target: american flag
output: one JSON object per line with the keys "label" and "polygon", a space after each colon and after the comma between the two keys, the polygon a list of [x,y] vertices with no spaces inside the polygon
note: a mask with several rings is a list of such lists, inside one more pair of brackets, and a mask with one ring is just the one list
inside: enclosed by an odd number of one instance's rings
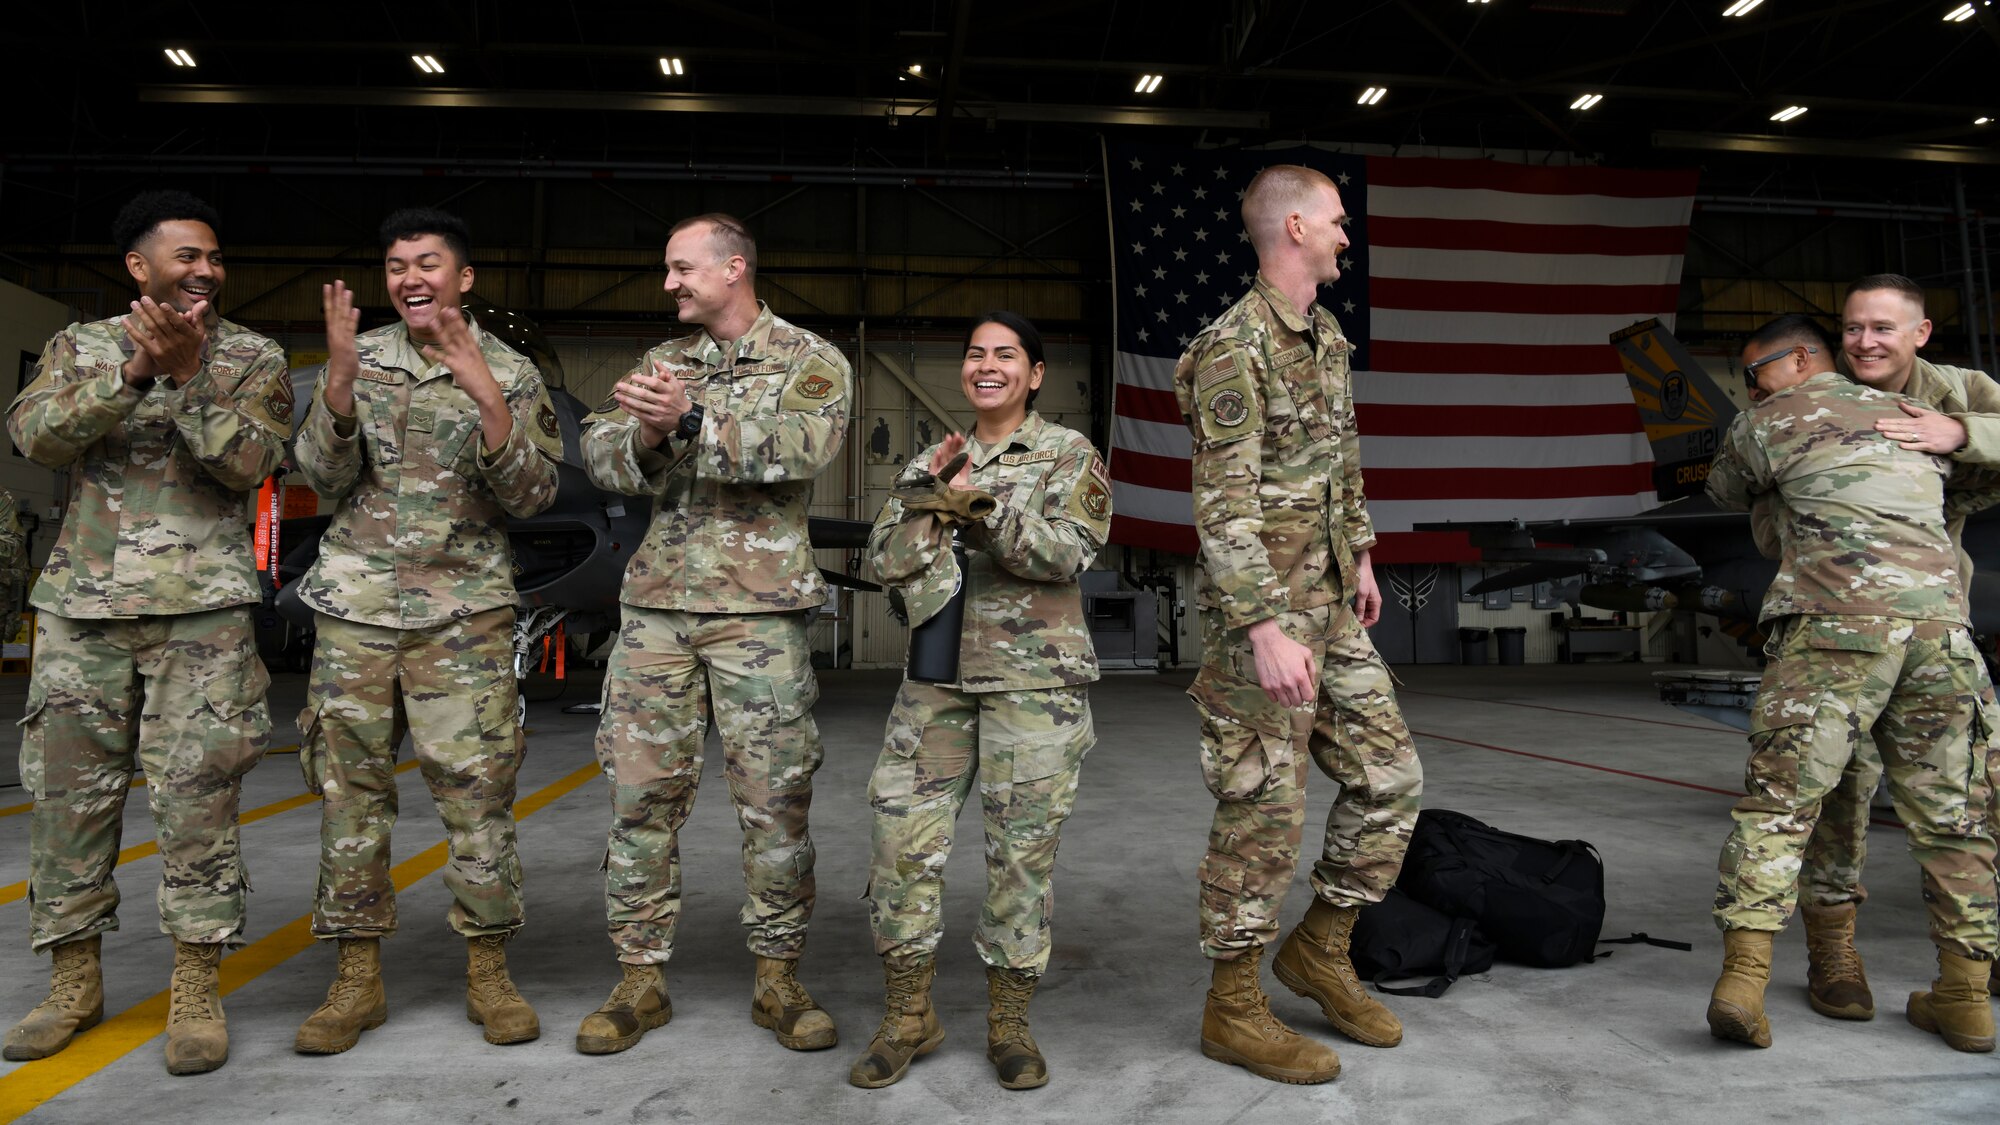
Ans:
{"label": "american flag", "polygon": [[1338,154],[1314,149],[1211,152],[1115,145],[1106,149],[1117,322],[1111,473],[1115,485],[1111,542],[1193,554],[1190,442],[1171,388],[1174,364],[1193,336],[1252,286],[1257,260],[1240,223],[1240,194],[1260,168],[1273,163],[1304,163],[1334,178],[1353,223],[1341,277],[1318,296],[1356,346],[1354,391],[1368,506],[1381,539],[1376,562],[1467,561],[1475,557],[1462,534],[1413,533],[1412,524],[1442,520],[1541,519],[1628,515],[1658,503],[1650,478],[1651,455],[1609,335],[1639,319],[1673,323],[1697,173]]}

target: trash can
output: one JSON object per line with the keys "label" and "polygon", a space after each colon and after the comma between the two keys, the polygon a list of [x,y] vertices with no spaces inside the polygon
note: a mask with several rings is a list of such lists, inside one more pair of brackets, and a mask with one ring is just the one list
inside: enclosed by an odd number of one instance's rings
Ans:
{"label": "trash can", "polygon": [[1472,627],[1461,627],[1458,631],[1461,647],[1461,663],[1465,665],[1484,665],[1488,663],[1487,654],[1487,640],[1490,632],[1488,628]]}
{"label": "trash can", "polygon": [[1498,655],[1498,663],[1502,665],[1524,665],[1526,627],[1499,627],[1494,630],[1497,639]]}

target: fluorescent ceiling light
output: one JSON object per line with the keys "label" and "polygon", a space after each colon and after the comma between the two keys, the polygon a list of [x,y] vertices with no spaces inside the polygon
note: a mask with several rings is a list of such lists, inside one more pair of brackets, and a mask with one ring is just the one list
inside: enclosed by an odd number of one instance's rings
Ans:
{"label": "fluorescent ceiling light", "polygon": [[684,74],[683,61],[678,57],[660,57],[659,64],[663,75],[670,76],[680,76]]}
{"label": "fluorescent ceiling light", "polygon": [[1807,113],[1807,107],[1792,105],[1770,116],[1770,120],[1777,122],[1789,122]]}
{"label": "fluorescent ceiling light", "polygon": [[1569,107],[1573,110],[1582,111],[1592,109],[1603,100],[1603,95],[1595,93],[1588,93],[1577,98]]}
{"label": "fluorescent ceiling light", "polygon": [[923,71],[921,63],[913,63],[906,68],[908,73],[912,75],[921,76]]}
{"label": "fluorescent ceiling light", "polygon": [[1942,19],[1946,22],[1963,22],[1972,18],[1976,11],[1971,3],[1965,3],[1946,14]]}
{"label": "fluorescent ceiling light", "polygon": [[1142,74],[1135,85],[1134,92],[1141,94],[1152,94],[1158,90],[1163,80],[1163,75],[1149,74]]}
{"label": "fluorescent ceiling light", "polygon": [[1982,126],[1990,123],[1993,119],[1989,116],[1983,116],[1976,119],[1974,123],[1975,125]]}
{"label": "fluorescent ceiling light", "polygon": [[412,62],[424,73],[428,75],[442,74],[445,70],[441,63],[431,54],[411,55]]}
{"label": "fluorescent ceiling light", "polygon": [[169,61],[177,67],[193,68],[197,65],[191,54],[184,49],[174,48],[165,48],[164,52]]}
{"label": "fluorescent ceiling light", "polygon": [[1738,17],[1746,15],[1761,5],[1762,0],[1735,0],[1721,13],[1725,17]]}
{"label": "fluorescent ceiling light", "polygon": [[1385,87],[1370,86],[1364,90],[1357,100],[1358,105],[1373,106],[1382,101],[1388,91]]}

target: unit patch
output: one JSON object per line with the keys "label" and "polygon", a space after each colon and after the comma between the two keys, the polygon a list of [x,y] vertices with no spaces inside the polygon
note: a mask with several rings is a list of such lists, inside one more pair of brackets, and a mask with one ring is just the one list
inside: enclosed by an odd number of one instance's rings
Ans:
{"label": "unit patch", "polygon": [[289,426],[293,417],[295,406],[294,393],[288,371],[281,370],[276,377],[271,380],[271,386],[266,402],[267,409],[273,421],[283,426]]}
{"label": "unit patch", "polygon": [[1110,511],[1110,496],[1104,486],[1095,479],[1086,481],[1080,494],[1080,503],[1084,511],[1091,519],[1101,522],[1107,519]]}
{"label": "unit patch", "polygon": [[819,400],[825,399],[834,387],[833,381],[821,375],[815,374],[802,379],[796,386],[797,393],[804,398]]}
{"label": "unit patch", "polygon": [[544,401],[537,407],[536,418],[537,425],[546,436],[552,439],[560,439],[560,429],[557,415],[550,403]]}
{"label": "unit patch", "polygon": [[1209,411],[1217,423],[1226,427],[1235,427],[1244,422],[1248,415],[1248,410],[1243,394],[1235,388],[1227,388],[1218,392],[1208,400]]}

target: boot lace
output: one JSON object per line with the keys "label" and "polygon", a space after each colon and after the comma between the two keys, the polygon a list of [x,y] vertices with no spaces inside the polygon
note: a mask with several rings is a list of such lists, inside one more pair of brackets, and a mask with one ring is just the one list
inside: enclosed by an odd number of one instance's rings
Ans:
{"label": "boot lace", "polygon": [[366,955],[360,948],[343,946],[339,952],[336,977],[331,986],[324,1006],[334,1008],[346,1008],[356,1002],[364,987],[363,977]]}
{"label": "boot lace", "polygon": [[198,960],[188,960],[175,966],[172,983],[169,1023],[195,1021],[211,1021],[216,1018],[211,996],[213,964]]}
{"label": "boot lace", "polygon": [[651,966],[640,966],[626,965],[620,982],[614,989],[605,1007],[609,1009],[637,1009],[646,992],[654,982]]}
{"label": "boot lace", "polygon": [[797,981],[795,974],[795,962],[786,961],[777,973],[766,980],[766,986],[778,996],[784,1009],[789,1010],[812,1009],[818,1007],[804,986]]}
{"label": "boot lace", "polygon": [[993,976],[990,992],[995,1045],[1012,1042],[1032,1045],[1027,1022],[1027,1012],[1032,992],[1032,980],[1010,971],[1000,971]]}
{"label": "boot lace", "polygon": [[1232,963],[1240,978],[1240,992],[1247,998],[1245,1002],[1256,1026],[1267,1034],[1272,1041],[1280,1041],[1290,1034],[1290,1029],[1279,1021],[1269,1006],[1269,999],[1262,989],[1259,977],[1259,957],[1245,956]]}
{"label": "boot lace", "polygon": [[924,968],[920,965],[904,969],[894,970],[886,976],[885,1014],[874,1038],[893,1044],[902,1045],[898,1033],[903,1017],[914,1014],[915,998],[923,986]]}
{"label": "boot lace", "polygon": [[473,947],[472,960],[472,985],[480,994],[481,1002],[490,1008],[509,1002],[525,1003],[508,975],[504,950],[504,938],[490,935],[479,938]]}
{"label": "boot lace", "polygon": [[1865,980],[1863,965],[1857,951],[1845,942],[1827,943],[1812,951],[1823,976],[1830,982],[1847,982],[1860,983]]}
{"label": "boot lace", "polygon": [[87,959],[82,952],[66,953],[59,948],[51,965],[51,983],[48,998],[39,1006],[67,1009],[79,1006],[86,988],[86,976],[85,967]]}

